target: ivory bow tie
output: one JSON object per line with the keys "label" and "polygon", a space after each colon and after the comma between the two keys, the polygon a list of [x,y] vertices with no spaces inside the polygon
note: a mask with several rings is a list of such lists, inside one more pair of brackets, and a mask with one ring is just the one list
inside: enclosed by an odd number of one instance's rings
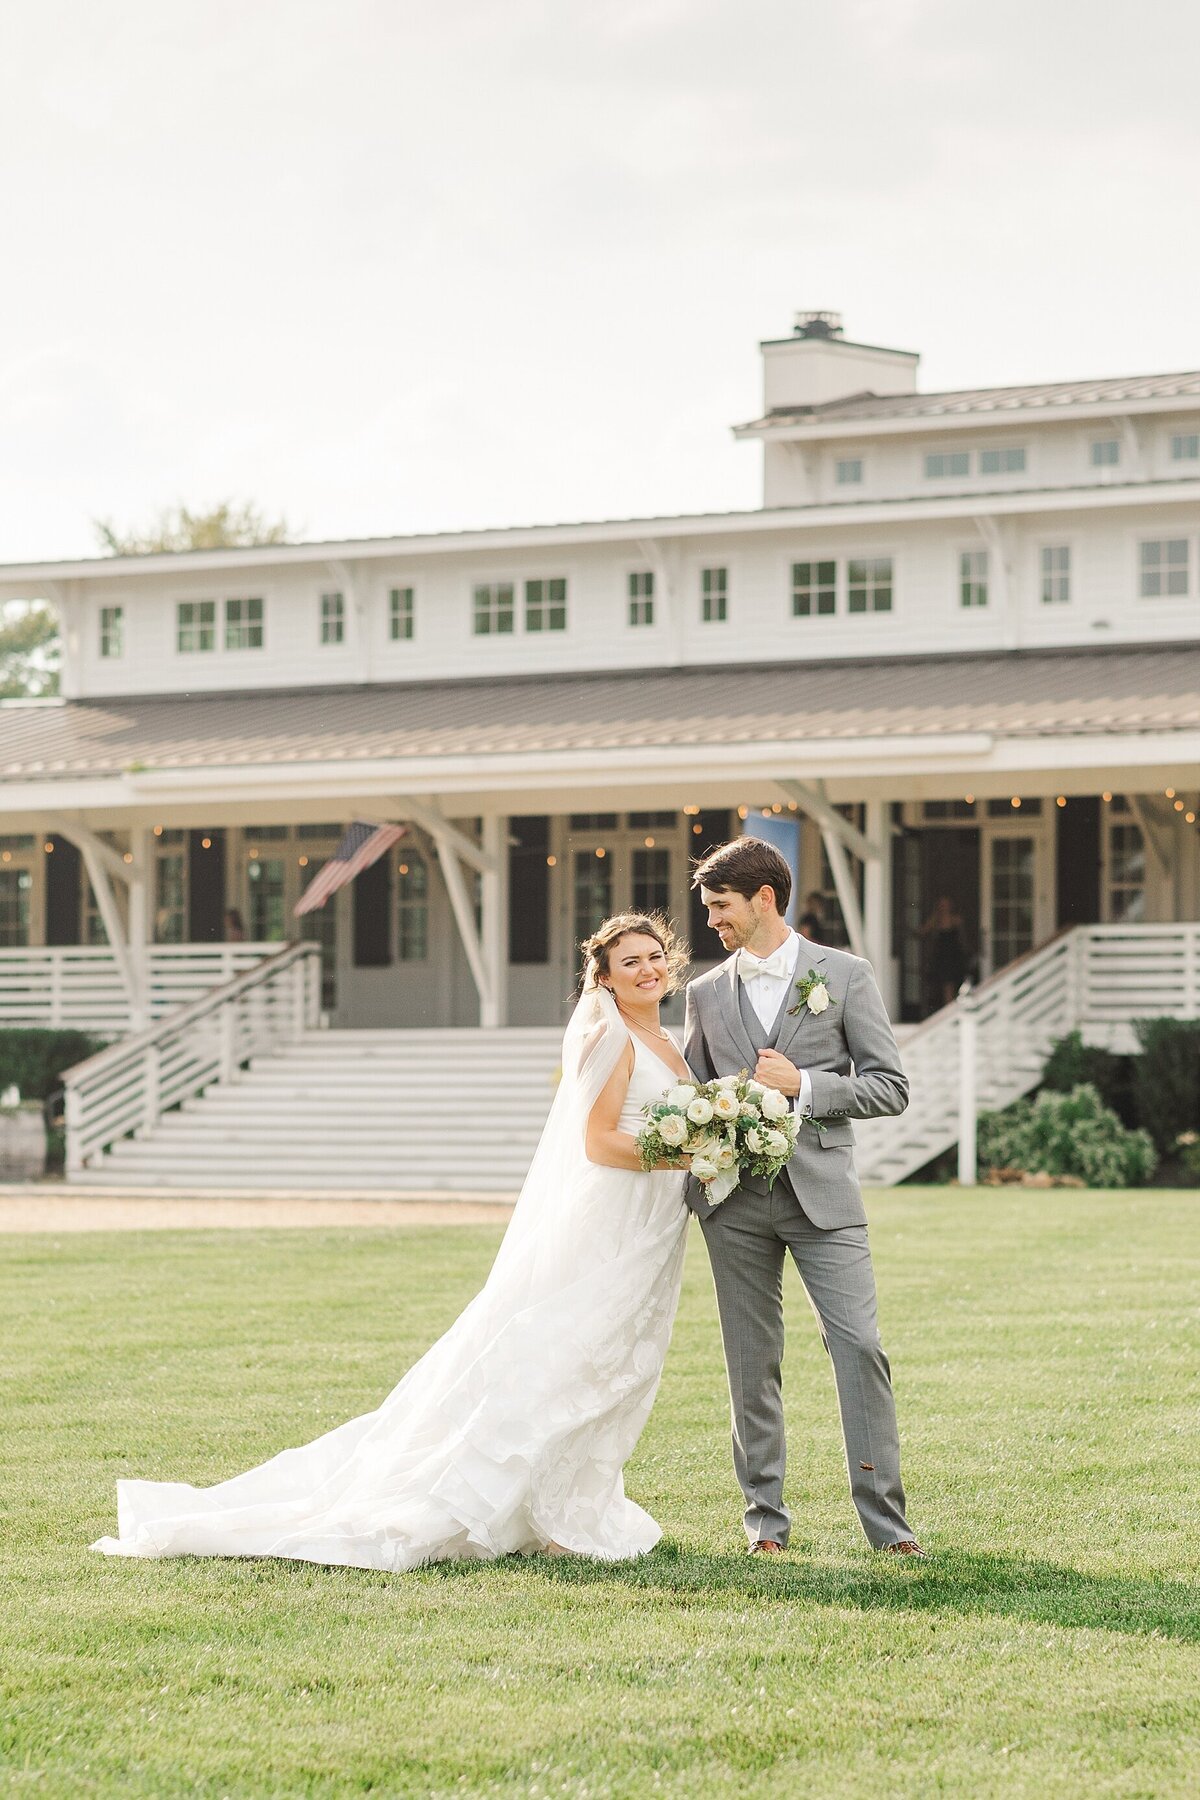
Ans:
{"label": "ivory bow tie", "polygon": [[759,958],[744,949],[739,951],[737,969],[740,978],[745,982],[763,976],[786,982],[790,973],[790,960],[786,945],[767,958]]}

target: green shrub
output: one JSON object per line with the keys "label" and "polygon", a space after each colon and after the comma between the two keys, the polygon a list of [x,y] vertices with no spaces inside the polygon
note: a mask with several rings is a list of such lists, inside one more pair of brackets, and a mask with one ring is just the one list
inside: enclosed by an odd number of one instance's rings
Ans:
{"label": "green shrub", "polygon": [[1131,1187],[1143,1184],[1152,1177],[1158,1161],[1151,1136],[1144,1130],[1127,1130],[1113,1111],[1105,1106],[1094,1086],[1082,1083],[1067,1094],[1044,1090],[1035,1100],[1020,1099],[999,1113],[981,1113],[978,1124],[978,1160],[981,1167],[1018,1168],[1026,1172],[1076,1176],[1093,1187]]}
{"label": "green shrub", "polygon": [[62,1072],[101,1049],[104,1041],[78,1030],[31,1028],[0,1029],[0,1091],[12,1084],[16,1085],[23,1099],[44,1100],[60,1086]]}
{"label": "green shrub", "polygon": [[1080,1031],[1074,1030],[1055,1041],[1044,1068],[1041,1086],[1054,1092],[1069,1093],[1081,1085],[1090,1085],[1097,1090],[1104,1105],[1112,1110],[1127,1127],[1134,1127],[1140,1123],[1136,1113],[1133,1089],[1133,1058],[1084,1044]]}
{"label": "green shrub", "polygon": [[1169,1154],[1182,1133],[1200,1131],[1200,1021],[1184,1021],[1165,1017],[1135,1021],[1134,1027],[1142,1052],[1134,1061],[1133,1085],[1138,1121],[1149,1132],[1161,1156]]}

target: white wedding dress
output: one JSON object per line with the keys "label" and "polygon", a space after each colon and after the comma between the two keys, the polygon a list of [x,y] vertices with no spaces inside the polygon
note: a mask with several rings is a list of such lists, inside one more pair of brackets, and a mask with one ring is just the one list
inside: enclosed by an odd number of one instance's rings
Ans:
{"label": "white wedding dress", "polygon": [[[646,1553],[662,1536],[656,1521],[625,1495],[622,1471],[642,1431],[657,1391],[678,1300],[687,1220],[681,1172],[626,1172],[588,1162],[582,1147],[587,1114],[630,1040],[606,989],[584,994],[566,1033],[561,1087],[496,1261],[482,1292],[376,1410],[212,1488],[140,1480],[118,1483],[118,1534],[92,1546],[106,1554],[145,1557],[186,1555],[273,1556],[399,1572],[446,1558],[490,1559],[556,1544],[580,1555],[615,1561]],[[643,1108],[678,1077],[645,1046],[638,1044],[620,1129],[638,1132]]]}

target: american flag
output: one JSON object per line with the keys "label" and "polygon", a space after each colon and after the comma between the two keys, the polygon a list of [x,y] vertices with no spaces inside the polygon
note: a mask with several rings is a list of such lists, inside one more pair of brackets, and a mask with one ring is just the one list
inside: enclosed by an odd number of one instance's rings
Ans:
{"label": "american flag", "polygon": [[352,823],[330,858],[311,882],[294,908],[294,916],[300,916],[324,904],[328,896],[349,883],[361,872],[372,865],[407,832],[408,826],[391,824],[374,826],[357,820]]}

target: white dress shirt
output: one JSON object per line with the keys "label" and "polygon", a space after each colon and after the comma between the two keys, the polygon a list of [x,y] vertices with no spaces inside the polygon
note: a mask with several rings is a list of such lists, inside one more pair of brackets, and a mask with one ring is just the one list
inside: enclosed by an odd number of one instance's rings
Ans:
{"label": "white dress shirt", "polygon": [[[802,940],[796,932],[790,931],[787,939],[768,958],[759,958],[744,948],[738,952],[739,973],[752,1009],[765,1029],[770,1030],[783,1002],[785,986],[789,993],[795,980]],[[800,1090],[793,1102],[794,1110],[804,1116],[811,1116],[812,1102],[811,1080],[807,1070],[800,1070]],[[754,964],[761,964],[762,973],[752,973]]]}

